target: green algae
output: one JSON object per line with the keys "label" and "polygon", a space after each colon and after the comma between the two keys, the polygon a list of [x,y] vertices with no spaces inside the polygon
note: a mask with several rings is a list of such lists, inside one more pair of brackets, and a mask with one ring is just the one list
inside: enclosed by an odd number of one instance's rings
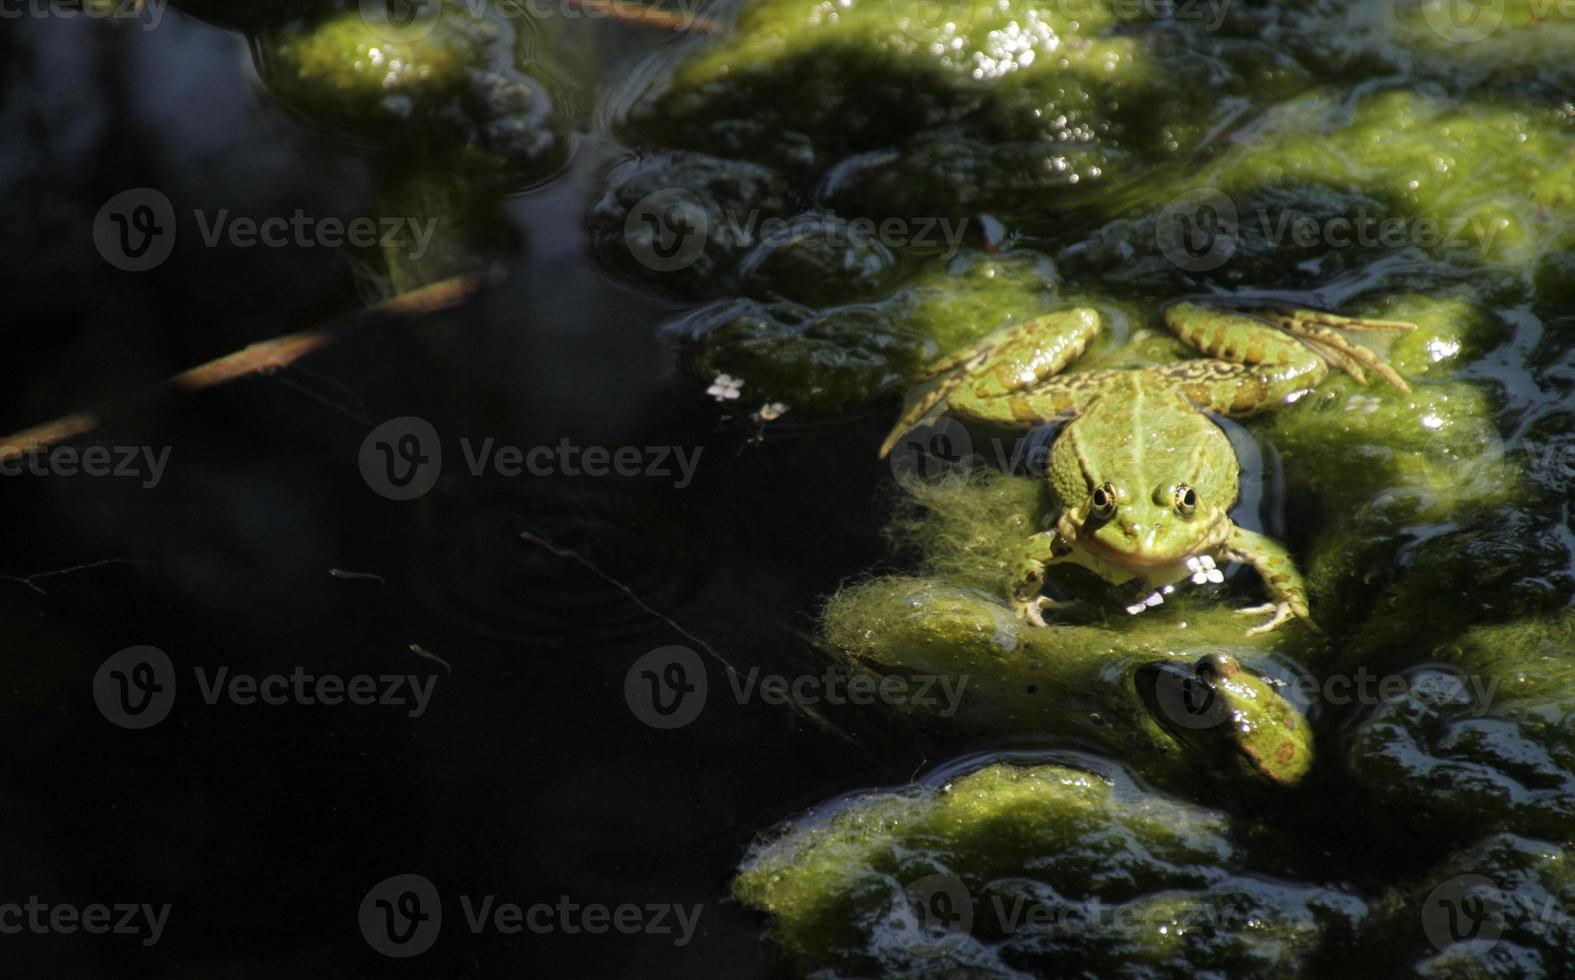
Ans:
{"label": "green algae", "polygon": [[[1162,304],[1185,293],[1256,295],[1417,322],[1419,330],[1377,345],[1411,383],[1410,394],[1334,374],[1317,390],[1244,430],[1268,461],[1249,476],[1271,485],[1269,515],[1307,573],[1315,617],[1331,631],[1246,639],[1230,607],[1259,598],[1251,575],[1128,618],[1106,584],[1056,569],[1054,586],[1088,604],[1045,631],[1019,625],[1002,599],[1008,555],[1043,519],[1036,479],[986,475],[909,488],[913,505],[889,529],[906,570],[856,581],[828,600],[821,632],[848,669],[880,675],[936,674],[969,681],[956,716],[897,706],[951,734],[1094,749],[1167,790],[1223,803],[1244,786],[1344,782],[1328,811],[1360,798],[1363,831],[1326,848],[1394,851],[1412,860],[1393,915],[1352,940],[1362,905],[1337,889],[1265,881],[1232,843],[1230,818],[1064,766],[991,766],[939,788],[867,795],[791,825],[752,853],[734,884],[741,901],[772,916],[774,937],[797,967],[837,975],[1002,975],[1080,971],[1099,958],[1131,975],[1296,975],[1367,950],[1386,976],[1556,976],[1571,972],[1568,923],[1539,932],[1524,913],[1493,943],[1433,944],[1424,929],[1432,888],[1459,873],[1486,873],[1535,898],[1571,901],[1561,848],[1575,817],[1567,603],[1575,588],[1562,527],[1575,473],[1570,412],[1526,406],[1513,356],[1518,314],[1547,323],[1539,356],[1556,391],[1575,292],[1575,116],[1568,101],[1575,47],[1561,10],[1515,0],[1482,40],[1449,41],[1429,18],[1441,4],[1228,5],[1218,20],[1122,15],[1113,4],[966,3],[938,21],[920,0],[766,0],[741,10],[736,33],[694,53],[635,106],[623,129],[652,151],[614,169],[588,218],[596,253],[614,271],[680,298],[714,300],[669,327],[698,378],[743,378],[742,408],[775,406],[811,419],[865,410],[893,399],[923,364],[1005,325],[1071,302],[1098,307],[1110,328],[1073,370],[1141,366],[1193,354],[1157,327]],[[314,23],[280,11],[258,58],[272,92],[314,123],[416,161],[435,176],[384,184],[385,211],[445,217],[441,250],[422,264],[386,257],[396,290],[460,269],[491,232],[476,204],[558,166],[565,124],[519,52],[523,35],[459,17],[422,41],[387,45],[350,13]],[[1236,213],[1225,262],[1205,269],[1167,252],[1161,230],[1185,193],[1218,192]],[[961,881],[975,901],[973,931],[938,938],[917,927],[903,888],[935,873]],[[1296,700],[1290,690],[1365,669],[1399,673],[1408,685],[1392,702],[1352,711]],[[1004,931],[995,901],[1048,908],[1081,923],[1095,901],[1131,914],[1107,929]],[[853,231],[854,219],[950,222],[967,232],[938,250]],[[972,429],[972,448],[998,465],[1014,451],[1001,434]],[[1269,804],[1269,848],[1292,821],[1284,798]],[[1502,835],[1418,873],[1457,840]],[[1398,238],[1353,233],[1376,222],[1398,229]],[[1394,814],[1413,814],[1424,830],[1393,829]],[[666,262],[672,232],[692,255]]]}
{"label": "green algae", "polygon": [[[1562,113],[1386,89],[1350,102],[1321,89],[1266,109],[1250,133],[1223,147],[1203,166],[1183,171],[1158,165],[1114,201],[1084,185],[1068,201],[1047,203],[1027,185],[1008,188],[1004,201],[985,201],[975,167],[1021,176],[1023,168],[994,166],[943,140],[949,160],[967,156],[960,170],[942,167],[932,174],[938,197],[907,173],[880,176],[893,166],[930,165],[923,146],[857,158],[814,191],[764,163],[705,159],[735,193],[707,211],[708,228],[728,224],[717,215],[823,216],[861,213],[884,219],[970,222],[956,259],[883,254],[819,244],[816,262],[781,263],[763,274],[756,241],[744,235],[706,250],[691,269],[640,274],[685,296],[749,293],[753,298],[708,308],[689,321],[688,339],[703,339],[701,361],[747,381],[757,372],[776,390],[811,365],[835,373],[839,351],[856,363],[874,349],[907,348],[906,321],[868,302],[898,279],[935,281],[980,260],[974,238],[985,226],[966,217],[985,213],[1055,257],[1058,283],[1100,309],[1130,304],[1135,291],[1146,295],[1138,316],[1152,325],[1163,301],[1196,289],[1200,277],[1225,290],[1271,282],[1293,288],[1309,278],[1363,277],[1369,308],[1417,320],[1425,329],[1393,344],[1400,372],[1432,382],[1398,403],[1379,391],[1376,414],[1349,408],[1356,384],[1336,376],[1317,396],[1328,411],[1352,411],[1352,451],[1374,452],[1362,430],[1404,436],[1407,449],[1427,443],[1428,453],[1362,463],[1409,467],[1406,481],[1420,488],[1450,484],[1463,451],[1481,460],[1470,481],[1493,483],[1491,405],[1484,389],[1450,381],[1450,373],[1501,344],[1510,329],[1483,304],[1524,301],[1535,286],[1560,289],[1575,178],[1575,133]],[[1167,249],[1160,229],[1187,194],[1219,194],[1236,215],[1220,266],[1199,271]],[[639,164],[640,179],[626,190],[616,175],[609,196],[625,203],[609,211],[605,248],[616,253],[620,219],[639,195],[665,186],[694,190],[705,200],[715,177],[692,177],[686,164],[664,165],[657,158]],[[890,372],[864,371],[855,384],[837,386],[836,404],[871,401],[893,389]],[[807,343],[753,343],[764,332],[779,341],[797,335]],[[748,357],[714,348],[750,345]],[[1423,428],[1404,429],[1397,410]],[[903,359],[882,359],[883,366],[902,369]]]}
{"label": "green algae", "polygon": [[[1069,580],[1069,591],[1089,600],[1088,621],[1040,629],[1015,620],[1003,597],[1015,544],[1038,526],[1040,483],[1031,478],[986,474],[911,487],[919,504],[897,519],[893,533],[900,547],[922,542],[919,562],[925,575],[876,577],[846,588],[831,599],[821,617],[827,643],[865,670],[886,674],[948,677],[964,692],[948,727],[993,735],[1057,736],[1104,747],[1152,780],[1179,787],[1202,777],[1297,783],[1312,763],[1311,735],[1303,716],[1241,664],[1256,665],[1267,674],[1295,674],[1287,663],[1269,662],[1277,644],[1265,637],[1245,638],[1242,620],[1226,608],[1180,594],[1164,606],[1135,617],[1109,608],[1108,587],[1088,577]],[[1201,685],[1191,705],[1186,694],[1195,682]]]}
{"label": "green algae", "polygon": [[1575,826],[1575,723],[1575,615],[1566,612],[1555,618],[1521,620],[1476,628],[1434,651],[1427,665],[1413,672],[1405,695],[1376,708],[1350,735],[1350,763],[1377,808],[1393,812],[1401,808],[1431,814],[1423,833],[1447,839],[1499,830],[1567,840]]}
{"label": "green algae", "polygon": [[512,231],[500,220],[498,201],[504,193],[538,180],[561,167],[567,153],[566,124],[558,100],[546,84],[554,62],[538,41],[536,26],[526,18],[492,19],[476,15],[463,0],[422,8],[412,22],[403,26],[378,20],[372,8],[320,11],[314,17],[279,9],[258,27],[255,54],[261,77],[275,97],[316,126],[375,150],[375,196],[369,210],[377,218],[424,229],[419,249],[406,238],[380,237],[377,245],[349,255],[357,278],[368,299],[379,299],[486,266],[492,254],[513,241]]}
{"label": "green algae", "polygon": [[1447,856],[1420,884],[1404,891],[1382,931],[1389,941],[1386,959],[1398,952],[1409,954],[1412,976],[1453,980],[1520,980],[1569,976],[1575,969],[1575,872],[1566,846],[1512,834],[1494,834]]}
{"label": "green algae", "polygon": [[[1206,43],[1208,57],[1190,57],[1185,43],[1162,25],[1125,21],[1103,2],[1066,7],[979,0],[951,5],[937,18],[934,9],[910,0],[857,0],[839,4],[778,0],[744,8],[735,36],[679,65],[671,80],[633,113],[630,128],[644,141],[719,148],[727,155],[787,161],[802,172],[821,172],[850,154],[889,147],[929,130],[952,126],[992,144],[1034,141],[1048,148],[1099,147],[1080,172],[1086,180],[1099,180],[1114,159],[1138,152],[1165,154],[1193,145],[1231,101],[1256,89],[1291,91],[1302,75],[1263,42]],[[1212,108],[1191,98],[1188,88],[1208,84],[1223,96]]]}
{"label": "green algae", "polygon": [[732,300],[703,307],[668,328],[668,334],[686,350],[697,376],[709,379],[723,373],[746,380],[740,404],[750,407],[778,402],[798,418],[832,415],[867,401],[874,395],[901,390],[919,367],[943,353],[1043,311],[1053,294],[1054,268],[1039,255],[984,256],[971,253],[915,280],[885,299],[818,310],[793,300]]}
{"label": "green algae", "polygon": [[440,171],[456,167],[486,187],[500,180],[517,184],[557,168],[566,152],[565,135],[550,92],[533,75],[539,53],[525,71],[516,63],[517,29],[471,15],[461,0],[445,0],[430,26],[407,37],[371,22],[358,10],[344,11],[317,22],[288,21],[258,42],[259,72],[275,96],[315,124],[399,153],[405,162]]}
{"label": "green algae", "polygon": [[1124,977],[1188,976],[1211,971],[1235,977],[1306,976],[1326,935],[1347,936],[1366,918],[1365,904],[1339,890],[1263,877],[1231,842],[1226,815],[1144,791],[1119,772],[1106,776],[1063,765],[995,764],[935,786],[860,795],[798,820],[752,850],[733,886],[736,898],[773,915],[773,935],[799,972],[820,971],[817,975],[988,976],[1066,975],[1094,962],[1120,963]]}
{"label": "green algae", "polygon": [[757,245],[756,234],[762,223],[793,213],[790,182],[768,165],[726,160],[698,153],[656,154],[625,164],[610,174],[609,189],[589,214],[596,251],[610,266],[677,292],[701,296],[725,293],[736,287],[734,275],[747,254]]}

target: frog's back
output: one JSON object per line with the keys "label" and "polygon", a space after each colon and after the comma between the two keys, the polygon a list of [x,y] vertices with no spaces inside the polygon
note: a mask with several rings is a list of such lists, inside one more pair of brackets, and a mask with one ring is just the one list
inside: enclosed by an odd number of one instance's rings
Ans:
{"label": "frog's back", "polygon": [[1211,420],[1183,397],[1178,388],[1142,371],[1122,371],[1103,383],[1101,397],[1091,401],[1058,437],[1051,456],[1050,485],[1059,506],[1074,506],[1088,496],[1090,486],[1110,482],[1130,493],[1149,493],[1156,487],[1187,483],[1202,491],[1235,499],[1238,466],[1228,439]]}

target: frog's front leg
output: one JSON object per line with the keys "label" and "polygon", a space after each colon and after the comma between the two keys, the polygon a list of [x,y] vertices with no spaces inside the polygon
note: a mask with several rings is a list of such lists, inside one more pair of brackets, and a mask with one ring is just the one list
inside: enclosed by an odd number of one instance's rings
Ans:
{"label": "frog's front leg", "polygon": [[1216,558],[1249,564],[1259,573],[1271,598],[1270,603],[1238,610],[1242,615],[1273,613],[1268,622],[1248,630],[1247,636],[1274,630],[1294,616],[1316,631],[1317,627],[1310,617],[1303,579],[1286,549],[1277,542],[1267,537],[1232,525],[1230,533]]}
{"label": "frog's front leg", "polygon": [[1007,591],[1016,618],[1042,627],[1047,625],[1043,618],[1043,610],[1075,606],[1076,602],[1061,602],[1040,594],[1044,584],[1046,567],[1069,556],[1072,550],[1056,529],[1035,534],[1024,541],[1012,569]]}
{"label": "frog's front leg", "polygon": [[1099,313],[1085,307],[1051,312],[994,333],[971,346],[942,358],[920,373],[919,379],[931,381],[928,391],[916,388],[898,421],[878,452],[884,459],[906,433],[944,399],[953,413],[993,423],[1024,428],[1059,415],[1074,413],[1098,388],[1090,376],[1055,377],[1063,368],[1081,354],[1100,329]]}

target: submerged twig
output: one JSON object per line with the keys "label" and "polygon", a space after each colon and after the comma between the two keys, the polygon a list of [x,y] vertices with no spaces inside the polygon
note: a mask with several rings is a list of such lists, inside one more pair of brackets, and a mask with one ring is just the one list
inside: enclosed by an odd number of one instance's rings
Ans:
{"label": "submerged twig", "polygon": [[[291,364],[303,356],[340,339],[359,326],[384,317],[424,314],[451,308],[472,294],[485,278],[484,273],[472,273],[444,280],[398,295],[328,325],[254,343],[242,349],[177,374],[161,383],[125,397],[124,402],[141,401],[170,387],[189,392],[213,387],[247,376],[269,373]],[[93,431],[102,423],[99,412],[79,411],[0,439],[0,460],[11,459]]]}
{"label": "submerged twig", "polygon": [[518,533],[519,538],[545,549],[559,557],[573,560],[621,592],[634,604],[649,615],[662,621],[675,631],[703,649],[732,675],[737,676],[737,671],[730,662],[706,642],[683,627],[674,620],[653,607],[630,588],[579,553],[528,531]]}
{"label": "submerged twig", "polygon": [[348,579],[368,580],[375,581],[386,587],[387,583],[383,577],[375,573],[351,571],[335,567],[329,570],[329,575],[337,578]]}
{"label": "submerged twig", "polygon": [[569,0],[570,5],[613,19],[617,19],[678,32],[694,32],[708,34],[720,33],[720,25],[710,18],[643,5],[625,0]]}
{"label": "submerged twig", "polygon": [[134,564],[157,565],[158,562],[139,559],[113,558],[98,560],[65,568],[36,573],[25,576],[0,576],[0,580],[19,583],[42,595],[49,595],[44,589],[35,584],[34,580],[71,574],[99,567],[117,564]]}
{"label": "submerged twig", "polygon": [[426,650],[418,644],[409,642],[408,647],[410,651],[421,658],[430,660],[442,666],[451,677],[452,674],[452,667],[446,660]]}

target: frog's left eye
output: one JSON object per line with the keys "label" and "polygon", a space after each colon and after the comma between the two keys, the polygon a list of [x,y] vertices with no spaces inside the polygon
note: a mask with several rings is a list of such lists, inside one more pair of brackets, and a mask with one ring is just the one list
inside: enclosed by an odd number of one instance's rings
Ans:
{"label": "frog's left eye", "polygon": [[1110,483],[1106,483],[1094,490],[1091,496],[1092,511],[1097,518],[1106,519],[1113,515],[1116,508],[1116,499],[1115,488]]}
{"label": "frog's left eye", "polygon": [[1197,494],[1193,488],[1185,484],[1179,484],[1175,490],[1176,509],[1184,516],[1190,516],[1195,512],[1197,505]]}

